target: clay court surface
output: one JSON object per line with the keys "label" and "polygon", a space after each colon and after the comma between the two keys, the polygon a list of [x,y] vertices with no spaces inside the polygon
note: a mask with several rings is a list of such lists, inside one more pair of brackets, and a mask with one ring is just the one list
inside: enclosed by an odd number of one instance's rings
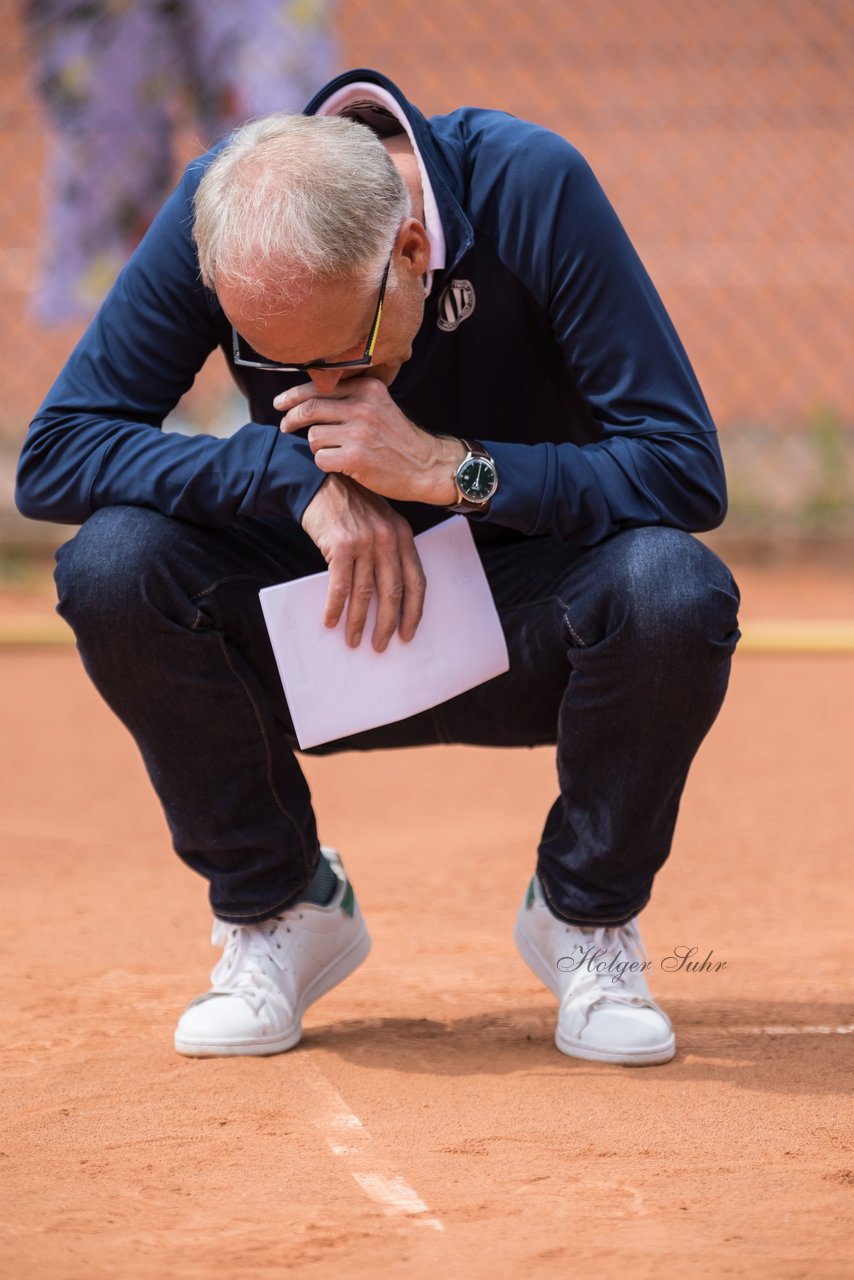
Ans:
{"label": "clay court surface", "polygon": [[[775,1277],[849,1277],[854,1179],[850,1093],[854,1048],[851,740],[854,721],[854,655],[738,654],[728,704],[701,751],[685,794],[676,845],[643,922],[656,993],[673,1017],[680,1047],[672,1064],[635,1070],[584,1063],[559,1054],[552,1043],[555,1004],[518,959],[511,940],[512,919],[532,869],[537,833],[555,787],[551,754],[446,748],[307,762],[325,839],[342,850],[375,943],[366,965],[308,1012],[302,1046],[274,1058],[195,1061],[178,1057],[170,1046],[175,1020],[187,1001],[205,988],[213,960],[204,886],[176,860],[132,741],[91,690],[72,647],[0,647],[4,960],[2,1277],[52,1280],[334,1277]],[[837,574],[736,567],[745,593],[744,621],[787,617],[854,619],[854,579]],[[49,617],[41,587],[5,594],[6,616]],[[725,969],[661,972],[661,961],[686,945]]]}

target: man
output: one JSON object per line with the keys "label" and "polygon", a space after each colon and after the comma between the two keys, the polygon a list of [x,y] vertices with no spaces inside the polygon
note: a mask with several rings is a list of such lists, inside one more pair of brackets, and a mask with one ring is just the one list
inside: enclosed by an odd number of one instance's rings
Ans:
{"label": "man", "polygon": [[[258,603],[258,588],[329,567],[325,622],[382,652],[395,632],[409,640],[419,624],[425,585],[412,534],[461,510],[469,517],[509,645],[509,672],[414,718],[329,745],[324,751],[447,741],[505,745],[556,743],[560,794],[548,816],[515,931],[521,955],[560,1001],[555,1043],[568,1055],[633,1065],[667,1062],[676,1048],[672,1027],[649,993],[636,918],[668,853],[687,768],[722,703],[736,637],[736,588],[722,562],[686,532],[716,526],[726,497],[714,427],[682,347],[618,220],[582,157],[558,136],[498,112],[464,109],[427,122],[390,81],[375,72],[353,71],[333,80],[300,115],[252,123],[190,167],[38,412],[20,460],[18,501],[26,515],[83,523],[58,556],[59,609],[75,629],[86,670],[137,740],[181,858],[209,880],[215,939],[225,947],[210,989],[178,1021],[176,1049],[192,1055],[276,1053],[298,1043],[303,1009],[362,962],[370,943],[338,854],[319,848],[315,820]],[[251,420],[226,440],[162,435],[159,426],[215,345],[221,346],[250,405]],[[377,599],[376,623],[362,641],[370,600]]]}

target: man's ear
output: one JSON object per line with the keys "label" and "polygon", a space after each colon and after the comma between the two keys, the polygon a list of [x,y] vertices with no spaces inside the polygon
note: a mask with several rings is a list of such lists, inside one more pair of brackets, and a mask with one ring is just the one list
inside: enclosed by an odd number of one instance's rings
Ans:
{"label": "man's ear", "polygon": [[409,217],[403,223],[398,233],[395,249],[399,254],[409,274],[418,277],[423,276],[428,269],[430,254],[430,242],[425,227],[417,218]]}

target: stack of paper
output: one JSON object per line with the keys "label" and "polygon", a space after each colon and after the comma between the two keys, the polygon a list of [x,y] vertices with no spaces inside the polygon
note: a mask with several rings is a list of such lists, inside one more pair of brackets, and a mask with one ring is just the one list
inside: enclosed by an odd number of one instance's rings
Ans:
{"label": "stack of paper", "polygon": [[306,748],[405,718],[449,699],[509,669],[507,649],[497,612],[467,521],[457,516],[423,533],[415,539],[427,582],[424,613],[413,640],[404,643],[396,632],[384,653],[376,653],[370,645],[377,605],[371,606],[359,648],[346,645],[343,619],[334,630],[323,625],[329,574],[314,575],[261,590],[261,605],[300,747]]}

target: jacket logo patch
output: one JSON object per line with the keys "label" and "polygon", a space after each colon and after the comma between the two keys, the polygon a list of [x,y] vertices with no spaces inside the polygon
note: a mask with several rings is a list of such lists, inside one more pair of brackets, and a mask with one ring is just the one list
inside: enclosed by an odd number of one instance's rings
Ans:
{"label": "jacket logo patch", "polygon": [[476,299],[473,287],[469,280],[453,279],[443,290],[439,297],[437,307],[437,325],[442,331],[449,332],[454,330],[474,312]]}

